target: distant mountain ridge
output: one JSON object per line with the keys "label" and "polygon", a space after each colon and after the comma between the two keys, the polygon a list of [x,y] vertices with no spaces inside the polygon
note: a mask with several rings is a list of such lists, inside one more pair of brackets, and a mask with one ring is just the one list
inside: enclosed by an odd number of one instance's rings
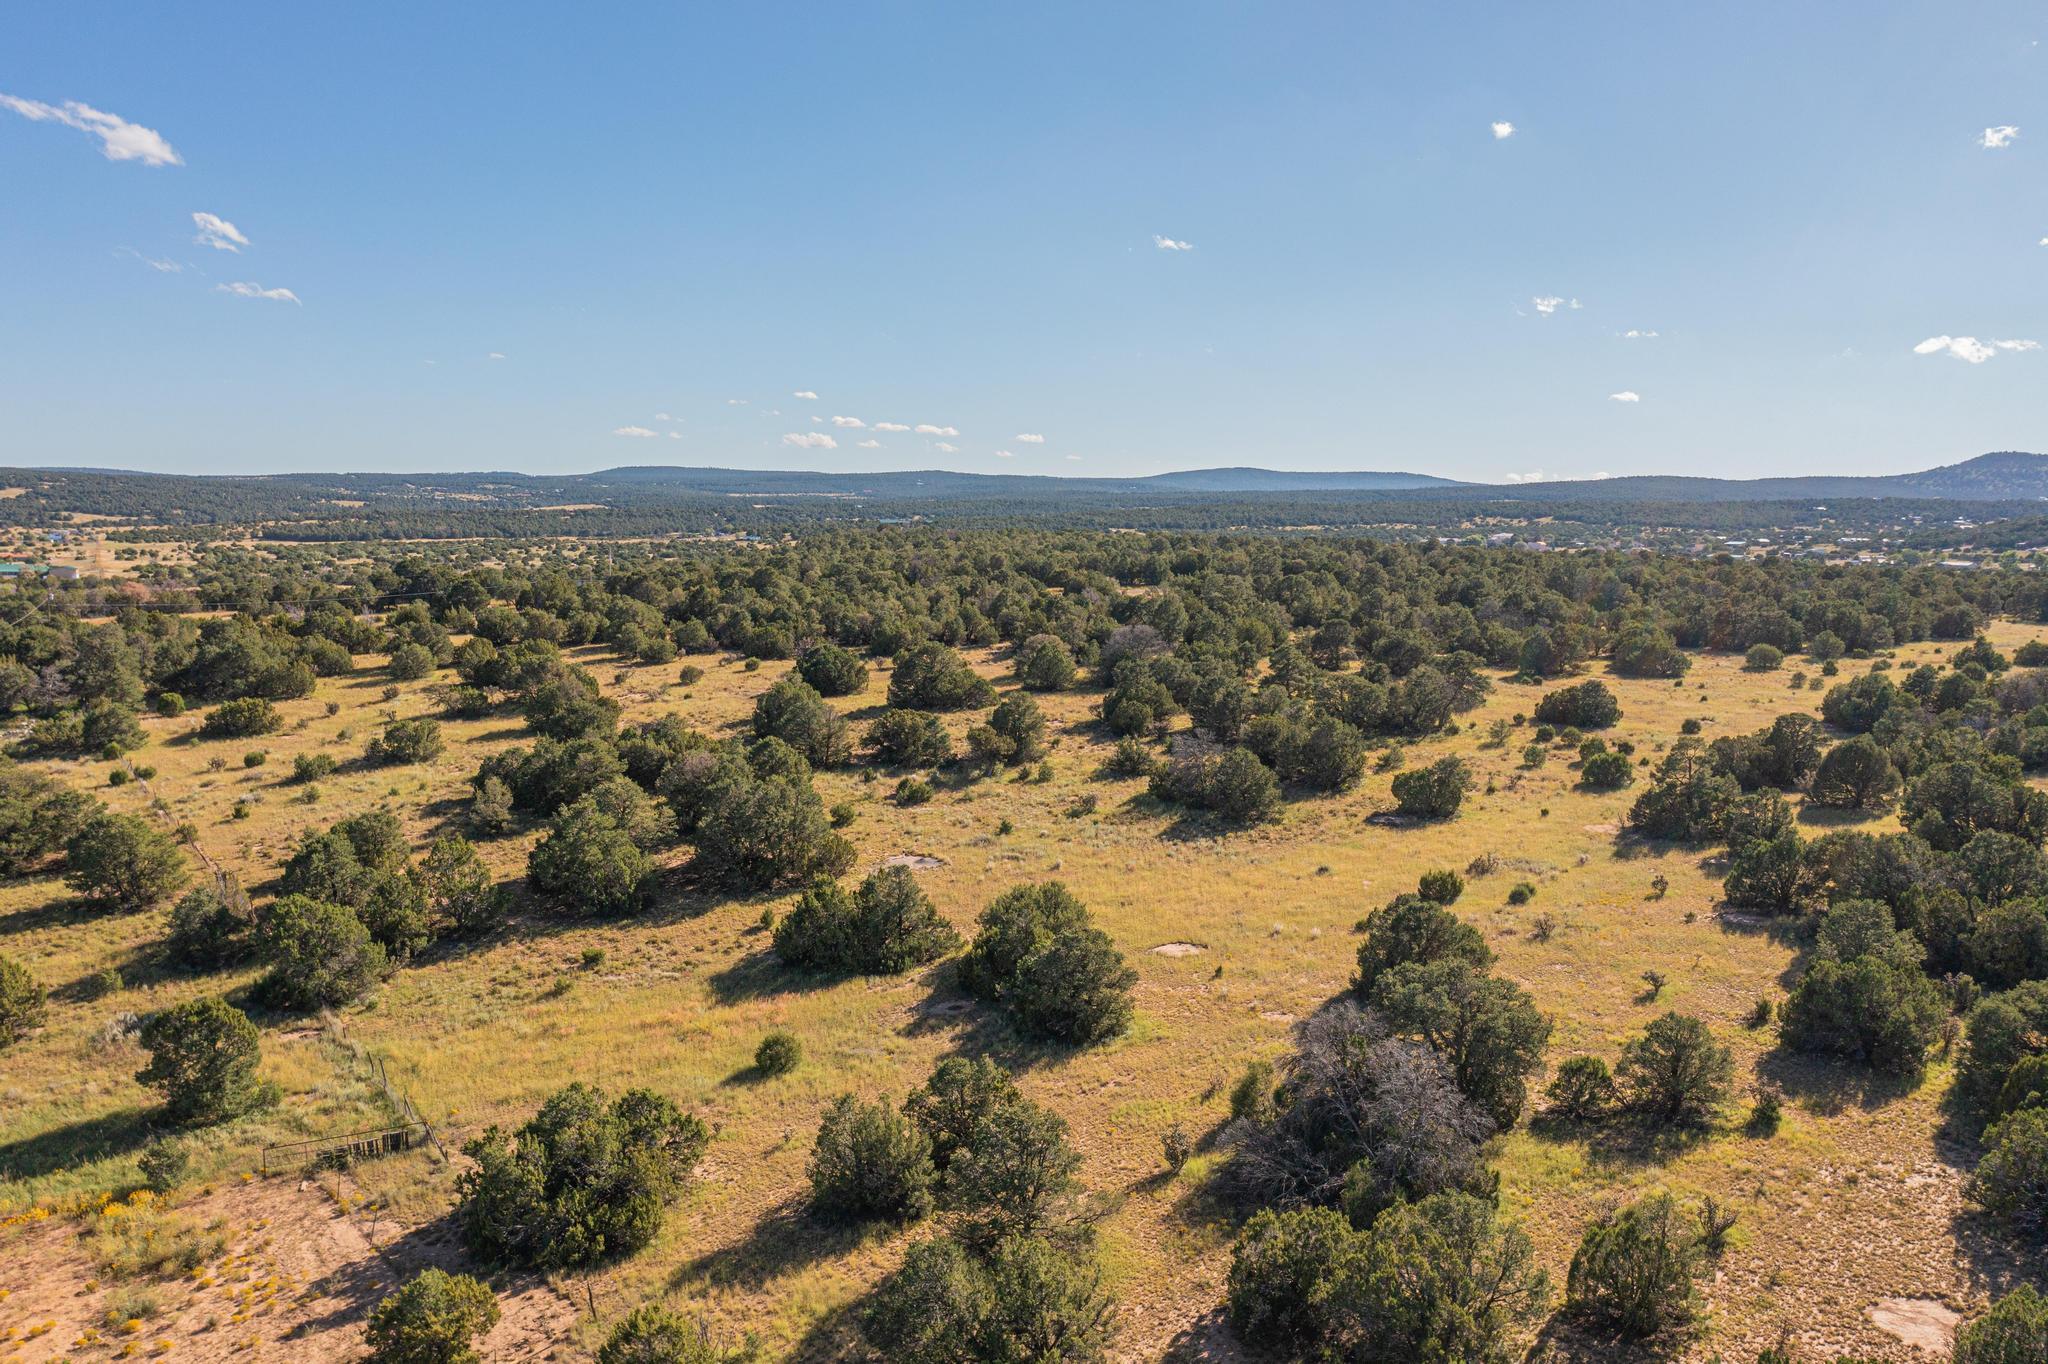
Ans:
{"label": "distant mountain ridge", "polygon": [[1103,478],[923,471],[842,473],[658,466],[616,468],[564,479],[603,486],[658,485],[703,492],[888,496],[897,498],[1169,493],[1177,495],[1326,492],[1364,495],[1401,492],[1492,500],[1644,500],[1690,502],[1737,502],[1836,497],[1904,497],[2003,502],[2048,497],[2048,455],[2010,451],[1985,454],[1959,463],[1907,474],[1875,476],[1803,475],[1742,480],[1672,475],[1638,475],[1606,479],[1507,484],[1475,483],[1407,472],[1274,470],[1251,466],[1181,471],[1143,477]]}

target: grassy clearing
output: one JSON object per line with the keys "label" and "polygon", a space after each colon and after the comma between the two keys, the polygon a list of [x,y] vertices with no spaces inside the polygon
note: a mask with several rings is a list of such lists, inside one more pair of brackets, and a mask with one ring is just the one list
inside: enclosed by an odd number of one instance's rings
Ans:
{"label": "grassy clearing", "polygon": [[[963,933],[993,895],[1016,881],[1063,878],[1139,969],[1137,1026],[1116,1043],[1071,1057],[1027,1046],[951,989],[949,969],[823,986],[789,977],[769,960],[761,913],[790,897],[703,898],[675,879],[643,919],[585,922],[521,901],[518,920],[488,941],[433,951],[332,1027],[383,1058],[429,1116],[458,1132],[522,1120],[545,1094],[571,1078],[661,1088],[720,1128],[699,1183],[652,1249],[574,1288],[608,1316],[660,1293],[778,1354],[827,1354],[846,1327],[843,1309],[898,1258],[901,1239],[823,1232],[800,1218],[804,1163],[820,1112],[839,1091],[902,1095],[949,1052],[988,1050],[1020,1068],[1022,1088],[1071,1122],[1089,1187],[1105,1203],[1104,1255],[1126,1307],[1122,1348],[1135,1358],[1198,1344],[1220,1293],[1233,1229],[1199,1194],[1205,1155],[1165,1179],[1160,1138],[1176,1123],[1206,1135],[1226,1116],[1228,1087],[1248,1060],[1284,1051],[1290,1027],[1348,984],[1356,920],[1431,869],[1499,858],[1457,905],[1557,1024],[1550,1063],[1582,1050],[1612,1059],[1624,1038],[1667,1007],[1703,1016],[1736,1050],[1744,1086],[1764,1068],[1794,1096],[1776,1139],[1743,1136],[1737,1111],[1708,1139],[1646,1149],[1533,1122],[1496,1143],[1505,1196],[1560,1279],[1583,1224],[1613,1199],[1656,1183],[1729,1201],[1743,1216],[1696,1355],[1745,1359],[1789,1328],[1813,1346],[1904,1358],[1863,1316],[1877,1297],[1928,1295],[1968,1305],[2016,1270],[1957,1215],[1955,1153],[1937,1138],[1945,1065],[1910,1093],[1868,1087],[1835,1066],[1787,1066],[1744,1021],[1758,996],[1781,998],[1798,951],[1782,934],[1717,918],[1718,870],[1696,852],[1618,847],[1614,831],[1634,794],[1580,791],[1566,753],[1522,771],[1523,728],[1502,748],[1482,746],[1492,721],[1531,711],[1541,689],[1503,683],[1457,735],[1410,747],[1411,765],[1458,751],[1490,785],[1449,825],[1391,829],[1366,820],[1391,804],[1385,772],[1345,796],[1290,803],[1278,824],[1225,836],[1151,803],[1138,783],[1097,775],[1110,746],[1091,722],[1092,693],[1049,698],[1053,780],[944,782],[931,804],[902,810],[856,771],[819,776],[825,802],[852,801],[860,871],[907,852],[940,860],[918,877]],[[129,1185],[153,1115],[117,1020],[205,991],[243,988],[245,975],[196,980],[165,970],[152,954],[163,914],[82,917],[58,882],[0,887],[0,946],[57,990],[49,1028],[5,1055],[0,1090],[0,1206]],[[348,762],[388,716],[432,713],[423,682],[386,701],[383,674],[369,670],[285,705],[287,732],[254,742],[196,742],[197,716],[148,720],[150,787],[106,788],[106,762],[49,765],[114,805],[196,824],[201,847],[259,894],[302,830],[388,804],[420,843],[460,812],[469,776],[487,752],[528,739],[515,716],[444,724],[446,755],[418,768],[367,770]],[[264,1015],[266,1072],[288,1095],[278,1110],[195,1139],[195,1179],[246,1169],[263,1142],[375,1122],[377,1097],[318,1020]],[[1721,655],[1701,659],[1683,685],[1609,678],[1626,712],[1616,731],[1654,759],[1694,717],[1709,737],[1755,730],[1789,709],[1816,711],[1821,694]],[[629,668],[588,650],[586,661],[635,722],[673,711],[707,734],[731,732],[787,664],[749,669],[718,655]],[[420,1157],[363,1169],[364,1187],[409,1218],[432,1217],[453,1198],[450,1168]],[[804,1063],[766,1080],[751,1070],[755,1046],[775,1028],[802,1039]],[[346,760],[315,800],[288,781],[292,757],[317,751]],[[501,878],[520,875],[531,833],[482,846]],[[886,664],[864,694],[833,703],[858,719],[883,703]],[[2001,624],[1993,638],[2006,649],[2042,630]],[[110,968],[124,984],[90,999],[88,982]],[[673,684],[683,662],[706,669],[691,689]],[[1510,885],[1535,883],[1529,904],[1507,904]],[[1899,653],[1901,664],[1946,652],[1922,645]],[[1646,998],[1646,971],[1668,978],[1659,998]],[[269,761],[245,770],[242,752],[260,745]]]}

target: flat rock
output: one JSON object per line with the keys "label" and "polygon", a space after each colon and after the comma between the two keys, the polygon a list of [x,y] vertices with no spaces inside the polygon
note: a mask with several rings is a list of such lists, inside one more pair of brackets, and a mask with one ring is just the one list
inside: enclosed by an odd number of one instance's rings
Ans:
{"label": "flat rock", "polygon": [[1937,1355],[1948,1355],[1960,1316],[1938,1300],[1923,1298],[1885,1298],[1865,1309],[1874,1326],[1913,1348]]}
{"label": "flat rock", "polygon": [[1198,954],[1205,950],[1201,945],[1185,942],[1170,942],[1153,947],[1150,951],[1152,954],[1175,958],[1184,957]]}

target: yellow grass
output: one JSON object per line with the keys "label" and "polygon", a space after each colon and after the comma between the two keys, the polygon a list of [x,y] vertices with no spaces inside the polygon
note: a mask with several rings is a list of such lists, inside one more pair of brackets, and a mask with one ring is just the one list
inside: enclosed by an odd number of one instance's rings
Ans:
{"label": "yellow grass", "polygon": [[[1634,794],[1578,791],[1564,753],[1536,772],[1518,772],[1525,728],[1503,748],[1481,747],[1493,720],[1532,710],[1541,689],[1503,683],[1456,735],[1410,747],[1411,766],[1457,751],[1493,786],[1448,825],[1402,830],[1364,822],[1390,804],[1387,773],[1340,797],[1291,802],[1276,825],[1222,836],[1150,805],[1139,783],[1097,777],[1109,746],[1091,724],[1094,693],[1043,699],[1054,728],[1053,781],[944,784],[930,805],[899,810],[854,771],[819,775],[826,802],[854,801],[860,872],[899,852],[943,859],[918,878],[962,932],[1001,888],[1056,876],[1080,894],[1139,971],[1137,1026],[1118,1042],[1070,1057],[1021,1048],[979,1008],[950,1009],[945,970],[814,988],[774,969],[758,920],[789,897],[707,898],[668,888],[651,914],[628,922],[582,922],[527,903],[506,933],[429,953],[333,1026],[378,1056],[448,1134],[522,1121],[545,1094],[572,1079],[660,1088],[720,1127],[698,1182],[649,1251],[574,1286],[609,1319],[651,1294],[705,1315],[727,1336],[756,1333],[770,1356],[827,1354],[848,1329],[845,1309],[899,1257],[902,1236],[828,1233],[800,1219],[806,1155],[822,1108],[841,1090],[901,1096],[949,1052],[989,1046],[1023,1068],[1021,1087],[1071,1122],[1090,1192],[1103,1203],[1102,1248],[1124,1308],[1121,1350],[1138,1359],[1209,1343],[1234,1228],[1199,1196],[1200,1157],[1176,1181],[1162,1178],[1161,1136],[1175,1124],[1207,1134],[1225,1117],[1229,1084],[1249,1060],[1284,1052],[1292,1025],[1347,986],[1358,918],[1437,867],[1461,868],[1484,852],[1508,864],[1471,884],[1458,909],[1488,934],[1500,966],[1556,1018],[1551,1064],[1581,1050],[1612,1058],[1625,1038],[1667,1007],[1703,1016],[1736,1050],[1745,1088],[1771,1043],[1742,1024],[1758,996],[1781,998],[1798,949],[1779,935],[1717,918],[1718,878],[1697,851],[1618,853],[1614,830]],[[1744,1137],[1736,1107],[1712,1137],[1644,1153],[1523,1126],[1496,1143],[1505,1206],[1522,1218],[1559,1281],[1585,1222],[1617,1197],[1654,1184],[1727,1200],[1743,1219],[1690,1357],[1746,1360],[1790,1329],[1815,1347],[1906,1358],[1863,1314],[1878,1297],[1929,1295],[1968,1307],[2013,1270],[1956,1224],[1957,1176],[1936,1136],[1945,1064],[1911,1093],[1861,1085],[1847,1069],[1768,1063],[1795,1095],[1778,1138]],[[421,844],[459,811],[469,777],[485,754],[529,738],[515,716],[445,724],[447,754],[420,769],[342,770],[310,805],[287,779],[295,753],[355,756],[387,715],[431,713],[424,683],[383,704],[384,676],[369,668],[284,706],[288,731],[256,742],[197,743],[198,716],[148,720],[152,789],[105,788],[106,762],[49,765],[115,806],[197,824],[203,849],[259,891],[304,829],[388,804]],[[149,1098],[130,1078],[140,1061],[132,1042],[95,1043],[110,1019],[250,978],[196,980],[138,965],[164,914],[79,918],[55,881],[0,888],[0,946],[59,988],[112,966],[135,972],[128,986],[100,1000],[60,992],[46,1030],[0,1057],[0,1170],[36,1157],[32,1176],[0,1184],[0,1206],[126,1182]],[[265,1017],[265,1072],[288,1092],[279,1113],[201,1135],[195,1178],[247,1169],[263,1141],[376,1120],[361,1072],[314,1021]],[[1710,737],[1754,730],[1788,709],[1816,710],[1821,695],[1721,655],[1700,659],[1683,685],[1610,678],[1626,713],[1616,731],[1654,759],[1695,716]],[[634,722],[671,712],[714,736],[733,732],[786,663],[749,670],[720,655],[627,669],[590,650],[583,657]],[[363,1187],[422,1217],[451,1204],[454,1172],[433,1158],[363,1168]],[[756,1042],[773,1027],[797,1033],[806,1061],[791,1075],[756,1083],[746,1075]],[[500,877],[519,876],[532,833],[482,846]],[[834,703],[856,717],[883,702],[886,664],[863,695]],[[1531,904],[1508,907],[1507,887],[1526,878],[1539,886]],[[1992,637],[2007,649],[2041,630],[2001,624]],[[1641,998],[1649,969],[1669,980],[1655,1004]],[[673,684],[684,661],[707,670],[693,689]],[[1898,653],[1904,665],[1947,652],[1919,645]],[[269,764],[244,771],[241,753],[261,745]],[[1176,941],[1203,949],[1174,957],[1149,950]],[[1557,925],[1544,942],[1528,931],[1541,914]],[[1008,686],[993,654],[976,663]],[[1095,815],[1068,813],[1092,793]]]}

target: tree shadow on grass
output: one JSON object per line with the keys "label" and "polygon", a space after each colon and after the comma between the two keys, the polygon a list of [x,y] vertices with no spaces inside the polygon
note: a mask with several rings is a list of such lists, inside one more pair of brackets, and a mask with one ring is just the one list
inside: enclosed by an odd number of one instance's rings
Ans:
{"label": "tree shadow on grass", "polygon": [[1858,1062],[1799,1053],[1780,1046],[1764,1054],[1758,1065],[1758,1076],[1812,1111],[1832,1118],[1852,1108],[1871,1112],[1907,1095],[1919,1087],[1922,1080],[1883,1073]]}
{"label": "tree shadow on grass", "polygon": [[1574,1124],[1545,1116],[1531,1120],[1531,1132],[1546,1130],[1574,1137],[1581,1142],[1589,1163],[1609,1170],[1624,1171],[1666,1165],[1715,1138],[1714,1128],[1666,1126],[1623,1114],[1599,1122]]}
{"label": "tree shadow on grass", "polygon": [[792,1348],[787,1358],[794,1364],[820,1364],[824,1361],[838,1361],[861,1357],[859,1325],[866,1299],[862,1298],[844,1303],[825,1312],[814,1321]]}
{"label": "tree shadow on grass", "polygon": [[64,927],[74,927],[111,916],[119,911],[106,910],[89,901],[72,896],[53,882],[51,899],[0,915],[0,937]]}
{"label": "tree shadow on grass", "polygon": [[1224,1308],[1214,1307],[1180,1328],[1167,1343],[1160,1357],[1163,1364],[1236,1364],[1250,1356],[1246,1348],[1229,1329]]}
{"label": "tree shadow on grass", "polygon": [[839,1223],[813,1218],[802,1195],[793,1196],[764,1214],[742,1243],[706,1252],[678,1266],[669,1276],[669,1288],[700,1287],[759,1292],[781,1278],[821,1262],[844,1257],[872,1238],[891,1234],[896,1228],[886,1223]]}
{"label": "tree shadow on grass", "polygon": [[104,1159],[120,1158],[140,1149],[155,1133],[155,1110],[136,1106],[69,1124],[0,1146],[0,1179],[31,1180]]}
{"label": "tree shadow on grass", "polygon": [[1678,1358],[1694,1341],[1694,1332],[1672,1330],[1646,1340],[1632,1340],[1587,1328],[1567,1319],[1561,1309],[1545,1323],[1525,1357],[1532,1364],[1651,1364]]}

